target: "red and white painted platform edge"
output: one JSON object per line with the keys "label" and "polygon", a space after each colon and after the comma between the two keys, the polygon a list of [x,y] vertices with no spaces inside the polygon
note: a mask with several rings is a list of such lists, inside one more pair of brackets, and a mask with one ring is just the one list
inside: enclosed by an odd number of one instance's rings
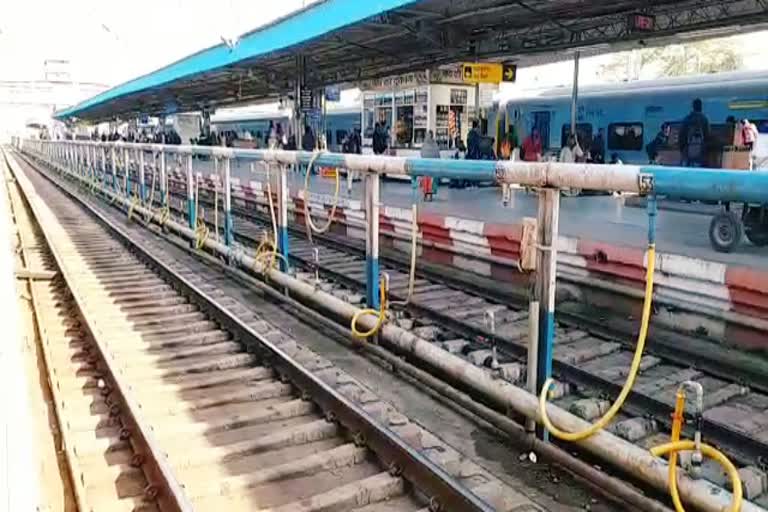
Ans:
{"label": "red and white painted platform edge", "polygon": [[[768,271],[665,252],[657,251],[655,300],[660,307],[676,308],[713,318],[712,324],[702,325],[699,316],[691,330],[703,327],[715,338],[725,334],[725,321],[768,332]],[[519,224],[499,224],[430,213],[420,212],[418,218],[420,256],[424,260],[458,267],[498,281],[519,282],[520,276],[517,269],[522,231],[522,218]],[[558,239],[558,277],[562,280],[604,289],[638,299],[642,297],[647,255],[645,249],[560,235]],[[411,209],[383,205],[381,209],[380,228],[383,238],[382,245],[408,251],[411,228]],[[362,238],[365,218],[361,201],[340,197],[334,233],[354,238]],[[232,179],[233,199],[251,207],[266,208],[266,185],[256,180],[242,185],[238,179]],[[324,194],[310,194],[310,212],[320,217],[327,215],[332,196]],[[303,191],[298,191],[293,197],[289,210],[295,221],[303,225]],[[678,313],[670,322],[677,326],[687,320]],[[217,181],[214,175],[204,180],[210,188]],[[182,190],[180,182],[172,178],[172,185]]]}

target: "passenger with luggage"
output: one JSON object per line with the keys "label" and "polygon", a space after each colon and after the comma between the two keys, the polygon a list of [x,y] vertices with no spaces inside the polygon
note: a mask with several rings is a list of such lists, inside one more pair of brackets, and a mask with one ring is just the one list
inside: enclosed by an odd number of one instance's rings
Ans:
{"label": "passenger with luggage", "polygon": [[669,136],[671,132],[671,126],[666,122],[661,125],[660,130],[654,139],[646,147],[646,151],[650,164],[658,164],[659,151],[668,144]]}
{"label": "passenger with luggage", "polygon": [[[420,153],[421,158],[439,159],[441,157],[439,148],[434,138],[432,130],[428,131],[422,146]],[[430,176],[421,176],[419,179],[421,187],[423,198],[426,201],[430,201],[437,196],[438,186],[438,180]]]}
{"label": "passenger with luggage", "polygon": [[684,166],[693,167],[703,167],[706,162],[707,145],[710,137],[710,124],[708,118],[702,113],[703,107],[702,100],[696,97],[692,104],[692,112],[683,120],[679,135],[679,145],[682,161]]}

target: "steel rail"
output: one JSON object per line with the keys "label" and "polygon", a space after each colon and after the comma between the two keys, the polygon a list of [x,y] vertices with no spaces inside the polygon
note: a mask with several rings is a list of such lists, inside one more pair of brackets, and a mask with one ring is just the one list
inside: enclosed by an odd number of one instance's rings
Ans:
{"label": "steel rail", "polygon": [[[708,435],[727,446],[737,460],[747,465],[758,463],[759,454],[768,453],[768,444],[730,428],[726,425],[704,418],[704,428]],[[581,369],[577,366],[554,359],[553,371],[567,381],[583,387],[590,387],[614,398],[620,393],[622,386]],[[723,366],[723,361],[705,361],[700,357],[692,360],[690,355],[674,355],[672,346],[666,346],[654,347],[653,352],[671,362],[688,366],[695,362],[703,363],[699,368],[712,375],[731,381],[743,382],[745,375],[741,368]],[[644,394],[634,391],[628,396],[626,409],[636,417],[651,414],[658,423],[670,429],[673,406]],[[471,325],[434,309],[411,302],[407,307],[414,312],[436,320],[451,330],[471,338],[489,338],[493,334],[483,327]],[[364,290],[365,283],[341,272],[336,272],[321,265],[319,269],[321,274],[355,290]],[[503,344],[503,348],[515,358],[525,360],[528,351],[525,346],[515,344],[499,335],[495,335]],[[332,241],[336,249],[340,245],[350,253],[362,254],[363,250],[330,234],[316,236],[321,241]],[[460,286],[466,291],[465,282],[452,279],[448,276],[422,272],[425,277],[454,286]],[[469,292],[503,303],[511,298],[509,294],[487,294],[479,286]],[[607,333],[610,341],[618,341],[624,348],[633,349],[634,345],[616,334]],[[288,258],[308,268],[316,264],[291,252]],[[756,389],[766,392],[765,375],[757,373],[753,376],[759,384]],[[390,259],[382,259],[407,272],[407,264]],[[254,242],[248,235],[236,232],[235,236],[245,241]],[[572,320],[563,324],[583,328],[583,322]],[[391,293],[391,300],[398,301],[405,298]],[[304,233],[300,227],[288,228],[296,233]],[[693,434],[693,427],[687,426],[685,430],[687,434]],[[601,335],[592,328],[587,328],[588,332]],[[734,374],[739,374],[739,379],[734,378]]]}
{"label": "steel rail", "polygon": [[[139,456],[148,481],[156,489],[147,489],[147,493],[154,494],[162,510],[173,512],[193,512],[194,508],[171,468],[151,429],[141,413],[141,409],[133,395],[130,385],[120,371],[116,371],[107,352],[103,338],[109,334],[101,332],[93,323],[93,319],[84,314],[84,306],[86,299],[73,288],[68,286],[75,303],[77,316],[88,337],[93,339],[102,361],[115,387],[113,391],[117,393],[121,402],[127,405],[121,410],[124,423],[123,431],[128,434],[135,453]],[[8,167],[22,191],[24,200],[28,206],[45,240],[48,249],[53,256],[60,273],[65,283],[72,283],[77,279],[68,271],[63,259],[55,244],[52,234],[46,230],[41,218],[37,195],[26,176],[19,175],[9,163]],[[7,160],[4,150],[0,149],[3,158]]]}
{"label": "steel rail", "polygon": [[281,349],[241,321],[237,316],[152,254],[149,250],[109,219],[55,180],[42,173],[45,178],[55,185],[100,223],[119,241],[193,302],[235,335],[250,350],[267,360],[325,411],[327,416],[336,420],[352,432],[356,433],[393,473],[401,474],[420,491],[426,494],[434,505],[439,505],[444,510],[454,510],[491,512],[493,508],[427,458],[408,445],[390,429],[382,425],[359,406],[343,396],[319,379]]}

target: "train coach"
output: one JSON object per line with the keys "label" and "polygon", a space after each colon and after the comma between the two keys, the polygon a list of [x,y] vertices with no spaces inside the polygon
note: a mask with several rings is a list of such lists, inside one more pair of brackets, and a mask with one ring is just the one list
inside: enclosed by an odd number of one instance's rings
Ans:
{"label": "train coach", "polygon": [[[708,142],[706,167],[740,167],[729,151],[733,144],[733,124],[728,122],[729,117],[737,121],[746,118],[757,125],[760,135],[754,156],[758,166],[768,165],[768,72],[734,72],[718,74],[621,83],[584,87],[579,92],[577,106],[577,137],[585,147],[603,130],[606,157],[615,154],[624,163],[646,164],[649,159],[645,148],[654,140],[664,123],[670,124],[671,132],[666,146],[660,149],[659,162],[666,165],[679,165],[681,160],[678,144],[678,136],[682,121],[691,110],[692,101],[699,97],[703,103],[703,113],[708,117],[711,127],[711,138]],[[489,114],[488,125],[490,131],[496,130],[496,138],[500,141],[509,127],[513,127],[521,141],[535,126],[541,135],[544,154],[554,156],[566,142],[571,130],[571,88],[563,86],[500,98]]]}

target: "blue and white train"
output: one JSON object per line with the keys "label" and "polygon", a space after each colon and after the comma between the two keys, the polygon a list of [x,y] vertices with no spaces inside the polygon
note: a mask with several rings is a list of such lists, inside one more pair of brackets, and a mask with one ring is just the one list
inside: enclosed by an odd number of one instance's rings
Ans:
{"label": "blue and white train", "polygon": [[[291,122],[289,111],[267,112],[252,112],[243,111],[212,116],[211,123],[213,129],[220,133],[227,131],[233,131],[240,135],[247,130],[254,137],[260,137],[264,139],[268,138],[270,121],[277,127],[278,123],[286,133]],[[346,136],[361,127],[361,111],[359,106],[333,108],[327,112],[325,125],[326,139],[329,151],[341,152],[341,146]]]}
{"label": "blue and white train", "polygon": [[[580,141],[589,141],[603,128],[606,147],[606,159],[614,152],[625,163],[648,163],[646,146],[655,138],[664,122],[672,126],[667,164],[674,164],[678,128],[684,118],[691,110],[693,99],[700,98],[703,103],[703,111],[710,121],[712,137],[711,145],[714,150],[732,145],[732,130],[728,129],[726,121],[731,115],[736,121],[746,118],[756,124],[761,135],[768,134],[768,72],[735,72],[729,73],[621,83],[584,87],[579,92],[577,106],[577,133]],[[571,87],[557,87],[501,99],[492,111],[487,123],[491,136],[500,136],[513,125],[521,139],[535,127],[540,131],[545,152],[556,154],[565,143],[570,132],[571,118]],[[768,149],[759,142],[756,151],[757,162],[768,160]],[[713,161],[712,166],[722,162]]]}
{"label": "blue and white train", "polygon": [[[577,130],[580,141],[590,141],[602,127],[605,135],[606,159],[614,153],[625,163],[648,163],[646,147],[655,137],[664,122],[672,126],[666,163],[675,165],[676,134],[682,120],[690,111],[693,98],[701,98],[712,128],[712,144],[715,149],[729,146],[732,141],[725,121],[731,116],[737,120],[747,118],[758,126],[760,134],[755,154],[759,166],[768,165],[768,72],[735,72],[728,73],[581,87],[577,105]],[[571,87],[564,86],[524,93],[497,100],[489,110],[483,126],[487,136],[495,138],[498,144],[510,126],[514,127],[520,141],[536,126],[542,135],[545,154],[556,155],[565,142],[570,131]],[[255,113],[246,112],[213,117],[212,122],[217,130],[249,131],[265,136],[270,122],[281,123],[285,129],[290,121],[287,112]],[[343,138],[353,130],[361,127],[362,106],[354,106],[329,110],[326,121],[326,137],[330,151],[340,151]],[[722,165],[723,161],[713,161],[711,165]]]}

